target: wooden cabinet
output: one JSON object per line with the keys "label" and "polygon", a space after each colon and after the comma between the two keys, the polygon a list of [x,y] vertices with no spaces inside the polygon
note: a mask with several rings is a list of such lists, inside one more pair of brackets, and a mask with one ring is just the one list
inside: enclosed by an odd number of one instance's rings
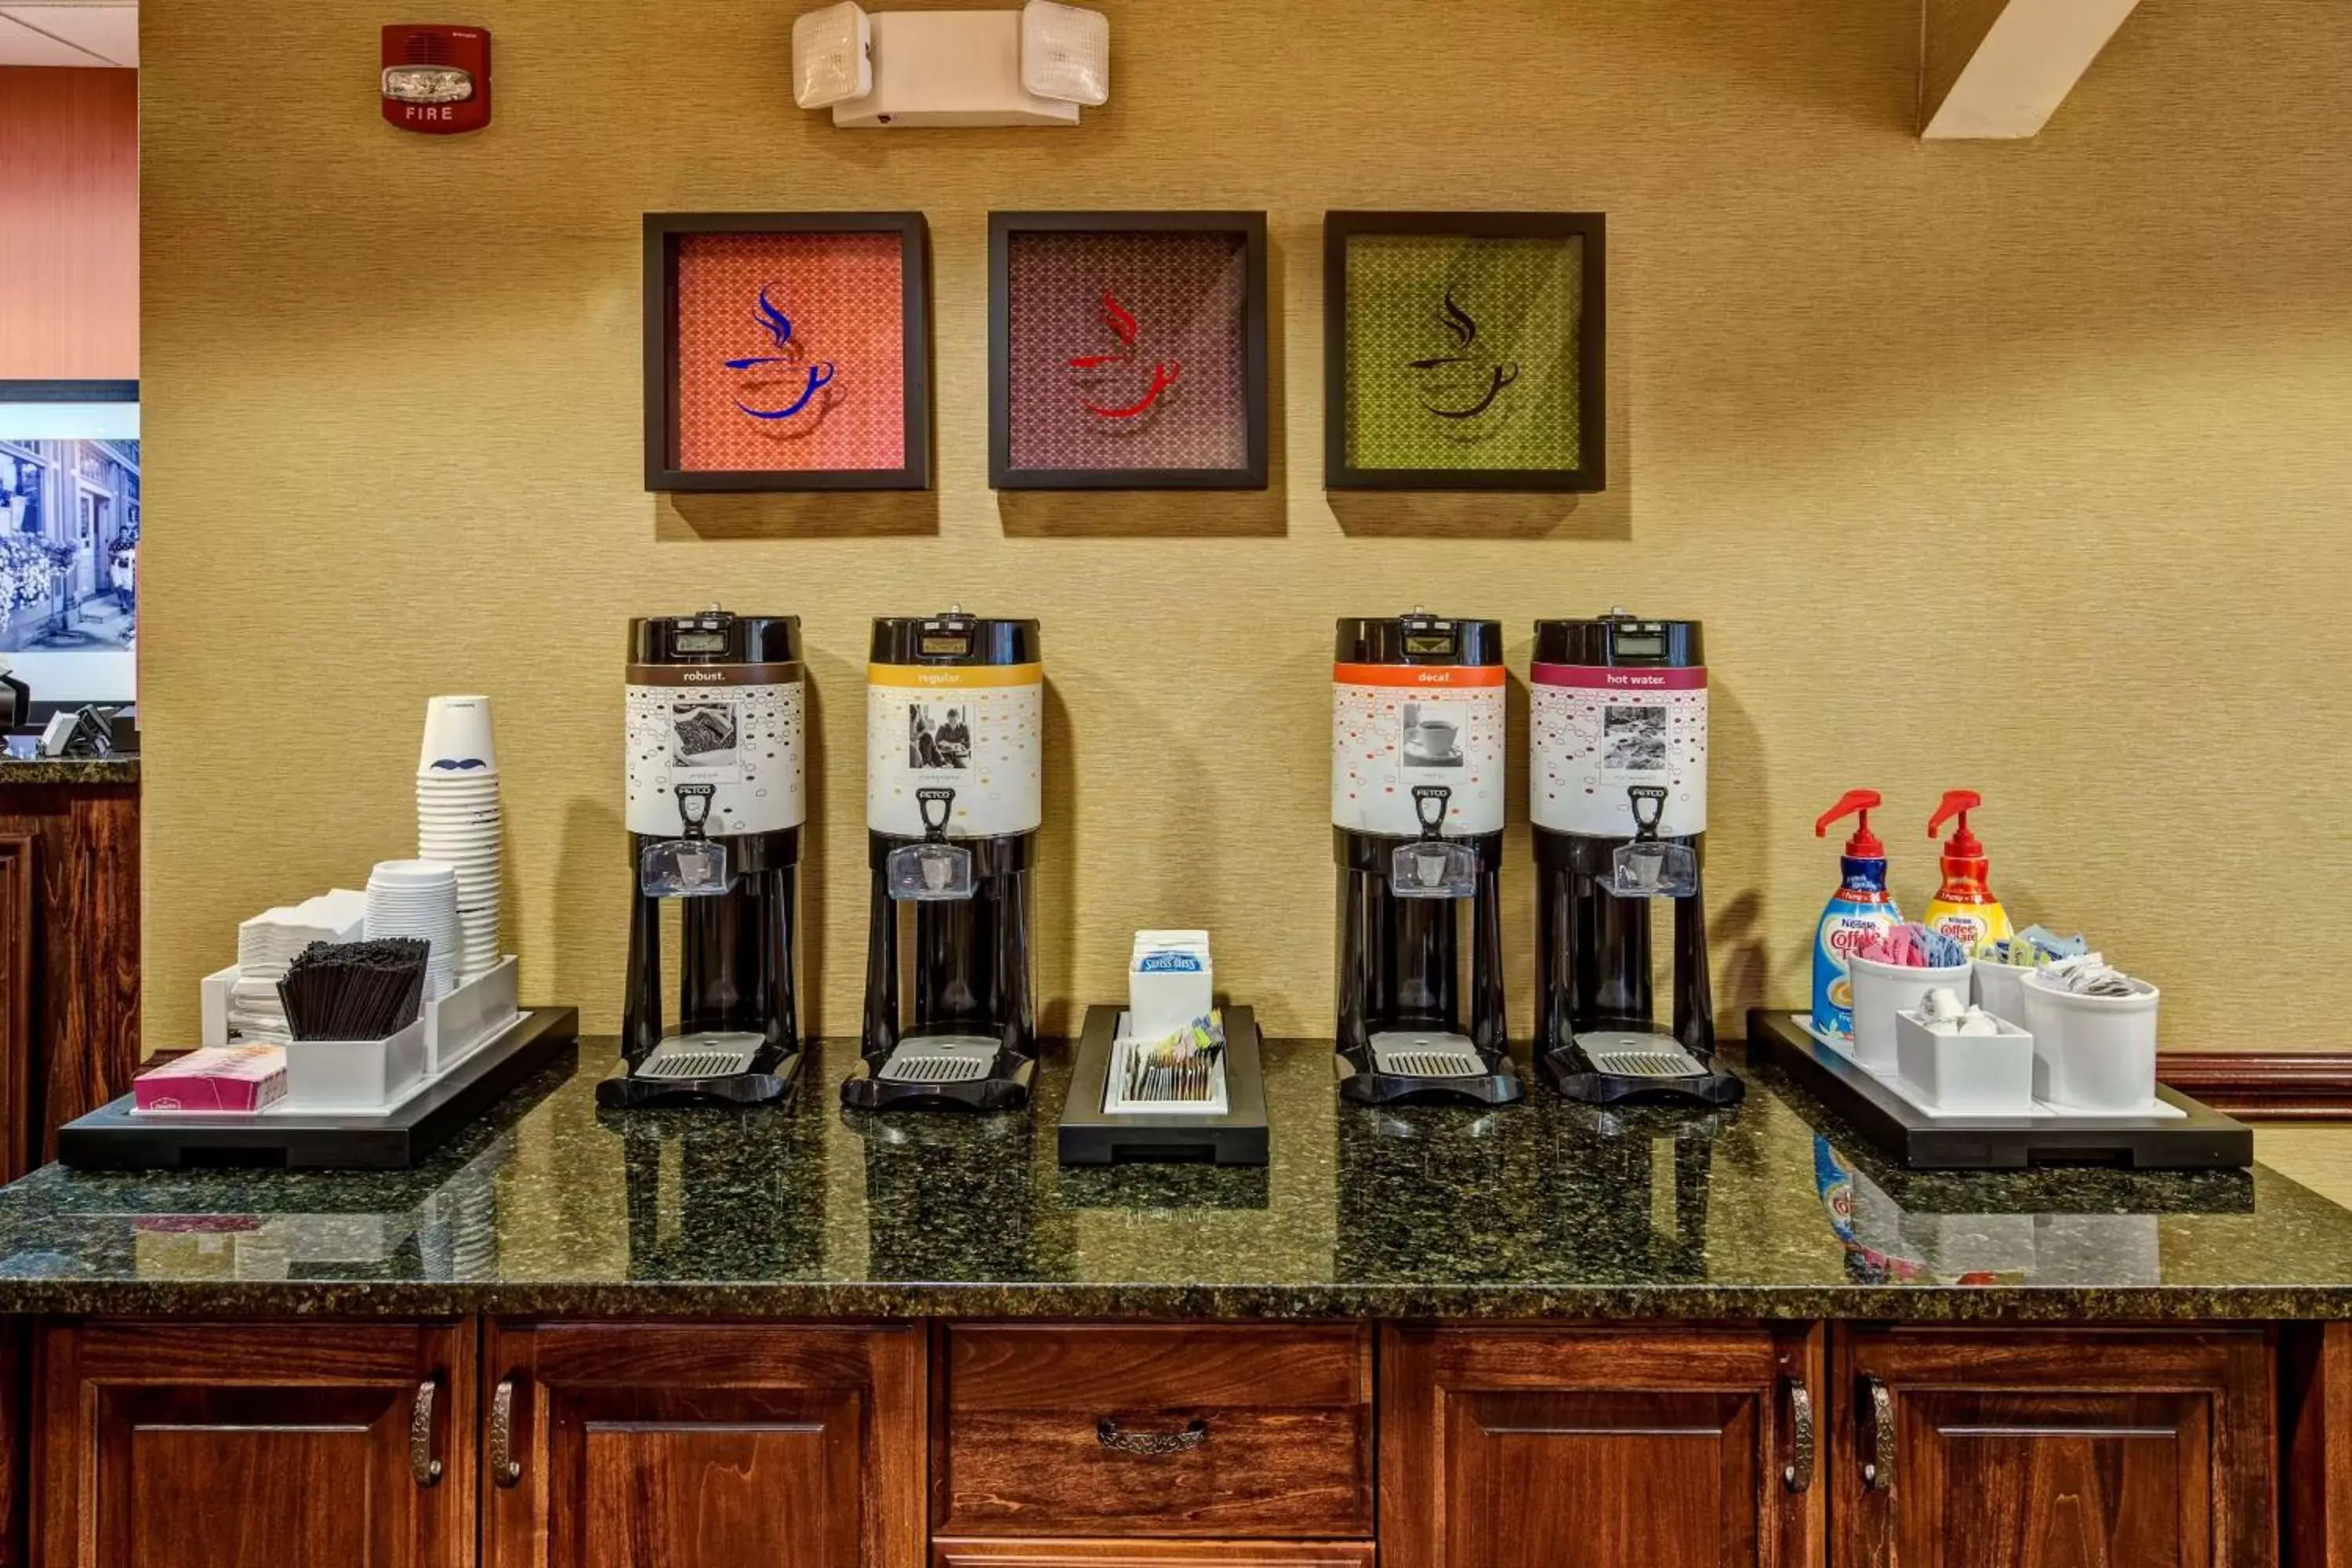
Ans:
{"label": "wooden cabinet", "polygon": [[918,1568],[926,1556],[922,1501],[926,1408],[925,1325],[491,1324],[486,1340],[485,1568]]}
{"label": "wooden cabinet", "polygon": [[1381,1555],[1384,1568],[1724,1568],[1745,1564],[1801,1568],[1818,1556],[1822,1514],[1813,1452],[1821,1353],[1819,1329],[1501,1329],[1402,1326],[1383,1330],[1381,1398]]}
{"label": "wooden cabinet", "polygon": [[1371,1331],[1363,1325],[1216,1324],[1085,1326],[1044,1324],[950,1327],[933,1522],[943,1535],[1223,1537],[1227,1539],[1369,1536],[1372,1533]]}
{"label": "wooden cabinet", "polygon": [[32,1489],[33,1532],[41,1568],[471,1568],[475,1554],[473,1334],[470,1326],[113,1321],[46,1328],[37,1338],[37,1482]]}
{"label": "wooden cabinet", "polygon": [[1829,1458],[1836,1529],[1832,1568],[2263,1568],[2278,1562],[2271,1348],[2262,1331],[2195,1332],[1887,1330],[1841,1332],[1832,1376],[1837,1396]]}

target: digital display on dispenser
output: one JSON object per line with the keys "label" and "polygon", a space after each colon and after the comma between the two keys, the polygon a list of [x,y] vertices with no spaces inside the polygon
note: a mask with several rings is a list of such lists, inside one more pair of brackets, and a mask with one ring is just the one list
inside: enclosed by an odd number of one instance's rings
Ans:
{"label": "digital display on dispenser", "polygon": [[969,634],[944,634],[926,633],[920,638],[919,650],[922,655],[935,657],[967,657],[971,653],[971,642]]}
{"label": "digital display on dispenser", "polygon": [[1408,633],[1403,640],[1407,655],[1423,656],[1449,656],[1456,651],[1455,637],[1451,632],[1439,634]]}
{"label": "digital display on dispenser", "polygon": [[1614,654],[1621,657],[1640,658],[1661,658],[1665,653],[1665,638],[1662,633],[1652,632],[1633,633],[1619,632],[1613,636],[1612,646]]}
{"label": "digital display on dispenser", "polygon": [[727,651],[728,638],[724,632],[680,630],[673,633],[671,640],[673,651],[682,654],[700,654],[721,653]]}

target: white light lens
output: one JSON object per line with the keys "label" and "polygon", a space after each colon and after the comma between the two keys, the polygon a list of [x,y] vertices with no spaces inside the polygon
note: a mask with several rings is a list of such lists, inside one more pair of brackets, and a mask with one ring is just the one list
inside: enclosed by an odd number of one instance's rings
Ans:
{"label": "white light lens", "polygon": [[1022,14],[1021,71],[1024,89],[1038,97],[1084,105],[1100,105],[1108,100],[1109,75],[1108,21],[1101,13],[1047,0],[1027,0]]}
{"label": "white light lens", "polygon": [[382,73],[382,96],[400,102],[430,104],[466,101],[474,95],[471,76],[464,69],[451,67],[411,65],[385,68]]}
{"label": "white light lens", "polygon": [[803,109],[816,109],[865,97],[873,88],[868,16],[856,4],[846,1],[802,15],[793,26],[795,101]]}

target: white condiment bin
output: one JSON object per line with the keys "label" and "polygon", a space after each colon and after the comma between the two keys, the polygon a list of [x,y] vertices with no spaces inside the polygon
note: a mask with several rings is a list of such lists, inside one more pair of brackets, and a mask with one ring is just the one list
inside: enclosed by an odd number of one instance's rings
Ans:
{"label": "white condiment bin", "polygon": [[1917,1011],[1929,992],[1941,987],[1965,994],[1971,984],[1970,963],[1923,968],[1888,964],[1853,955],[1849,958],[1849,975],[1853,994],[1853,1047],[1850,1054],[1861,1066],[1883,1076],[1895,1076],[1899,1070],[1895,1022],[1898,1013]]}
{"label": "white condiment bin", "polygon": [[289,1041],[285,1047],[288,1084],[287,1095],[274,1110],[304,1111],[324,1110],[378,1110],[393,1104],[425,1074],[425,1022],[422,1016],[391,1037],[374,1041]]}
{"label": "white condiment bin", "polygon": [[2038,1096],[2059,1107],[2110,1112],[2141,1110],[2156,1103],[2156,1075],[2158,988],[2140,981],[2134,995],[2116,997],[2073,994],[2052,982],[2045,972],[2036,971],[2022,987],[2027,1025],[2036,1042]]}
{"label": "white condiment bin", "polygon": [[2022,986],[2024,977],[2035,972],[2032,967],[1995,963],[1985,959],[1973,962],[1973,1003],[1984,1011],[2004,1019],[2020,1022],[2024,1018]]}
{"label": "white condiment bin", "polygon": [[1940,1034],[1927,1027],[1916,1011],[1897,1016],[1898,1073],[1909,1093],[1930,1113],[1951,1116],[2025,1116],[2033,1110],[2034,1054],[2032,1035],[2004,1019],[1993,1018],[2002,1032],[1992,1036]]}
{"label": "white condiment bin", "polygon": [[423,1016],[425,1032],[425,1070],[436,1077],[481,1047],[519,1017],[519,960],[510,954],[490,968],[425,1004]]}

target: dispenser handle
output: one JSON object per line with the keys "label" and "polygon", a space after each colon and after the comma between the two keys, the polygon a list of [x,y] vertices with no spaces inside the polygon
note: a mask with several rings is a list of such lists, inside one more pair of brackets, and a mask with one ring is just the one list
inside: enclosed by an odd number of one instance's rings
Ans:
{"label": "dispenser handle", "polygon": [[[1843,817],[1857,812],[1866,813],[1882,805],[1882,798],[1878,791],[1864,789],[1846,791],[1832,807],[1817,818],[1814,830],[1817,837],[1825,837],[1831,826]],[[1863,819],[1863,826],[1867,827],[1866,814]]]}
{"label": "dispenser handle", "polygon": [[711,784],[681,784],[674,786],[683,829],[683,837],[688,839],[698,839],[706,837],[706,827],[715,797],[716,786]]}
{"label": "dispenser handle", "polygon": [[1946,791],[1938,806],[1928,821],[1927,831],[1929,839],[1937,838],[1943,824],[1956,816],[1959,819],[1962,835],[1967,833],[1967,812],[1980,808],[1982,802],[1980,794],[1974,791],[1954,789]]}
{"label": "dispenser handle", "polygon": [[1635,841],[1655,841],[1659,836],[1657,831],[1668,795],[1666,787],[1655,785],[1630,785],[1627,792],[1636,829]]}
{"label": "dispenser handle", "polygon": [[1415,812],[1422,827],[1424,839],[1441,837],[1450,801],[1451,788],[1445,785],[1414,785],[1412,791]]}
{"label": "dispenser handle", "polygon": [[[950,786],[919,787],[917,794],[919,814],[923,824],[927,840],[944,840],[947,825],[951,816],[956,790]],[[935,816],[933,806],[938,808]]]}

